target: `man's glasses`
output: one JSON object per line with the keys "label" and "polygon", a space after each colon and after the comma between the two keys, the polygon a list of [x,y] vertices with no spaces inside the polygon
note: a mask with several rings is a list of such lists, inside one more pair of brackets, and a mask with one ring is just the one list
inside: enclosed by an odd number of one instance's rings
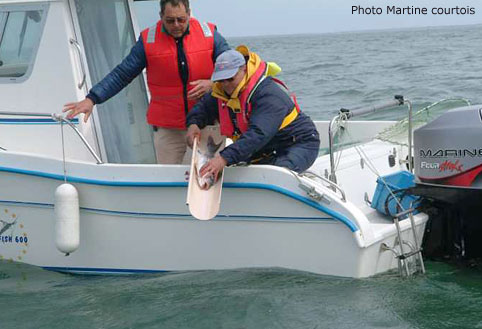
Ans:
{"label": "man's glasses", "polygon": [[168,17],[163,20],[166,24],[173,25],[177,20],[177,23],[182,24],[186,23],[188,19],[187,17]]}
{"label": "man's glasses", "polygon": [[230,82],[234,81],[234,75],[233,77],[226,79],[219,80],[216,82],[222,83],[226,82]]}

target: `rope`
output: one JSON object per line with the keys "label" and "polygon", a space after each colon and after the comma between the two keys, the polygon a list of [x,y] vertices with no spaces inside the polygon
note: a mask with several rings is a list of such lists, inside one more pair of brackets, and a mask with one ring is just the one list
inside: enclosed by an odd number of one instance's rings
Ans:
{"label": "rope", "polygon": [[[406,210],[402,205],[400,201],[390,187],[384,178],[380,174],[373,163],[362,148],[362,145],[355,145],[354,147],[361,159],[365,161],[367,167],[377,178],[381,179],[382,182],[385,186],[387,190],[392,197],[398,205],[402,211]],[[348,130],[346,132],[348,136],[348,139],[352,142],[354,142],[354,138]]]}
{"label": "rope", "polygon": [[64,135],[64,131],[63,126],[64,128],[64,124],[63,120],[60,121],[61,125],[62,148],[63,164],[64,182],[65,183],[67,183],[66,167],[65,152],[65,146]]}

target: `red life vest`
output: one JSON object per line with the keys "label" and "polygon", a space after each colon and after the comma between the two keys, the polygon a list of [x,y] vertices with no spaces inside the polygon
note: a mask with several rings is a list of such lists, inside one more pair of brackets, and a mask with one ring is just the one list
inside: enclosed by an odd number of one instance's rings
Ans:
{"label": "red life vest", "polygon": [[[215,25],[208,23],[201,23],[192,17],[189,21],[189,33],[183,37],[183,47],[187,60],[189,76],[187,85],[184,86],[179,72],[176,40],[166,33],[162,32],[162,20],[154,26],[145,30],[141,33],[147,61],[147,82],[151,94],[151,98],[147,113],[147,122],[151,125],[168,128],[186,129],[185,123],[186,117],[184,94],[184,87],[188,92],[191,88],[190,82],[202,79],[210,80],[213,70],[214,35]],[[188,101],[187,107],[190,111],[197,101]]]}
{"label": "red life vest", "polygon": [[[250,101],[252,95],[261,81],[265,78],[267,70],[267,66],[266,62],[262,62],[260,66],[251,78],[243,91],[239,95],[241,110],[236,112],[227,106],[227,102],[221,99],[218,99],[218,107],[220,126],[220,131],[222,135],[235,139],[239,138],[238,132],[240,134],[245,133],[248,129],[249,123],[249,119],[252,109],[252,105]],[[290,94],[295,106],[294,110],[288,114],[282,124],[280,130],[293,121],[297,116],[300,110],[294,94]],[[288,90],[287,86],[281,81],[272,77],[272,80],[285,89]],[[230,111],[234,113],[235,120],[232,120]]]}

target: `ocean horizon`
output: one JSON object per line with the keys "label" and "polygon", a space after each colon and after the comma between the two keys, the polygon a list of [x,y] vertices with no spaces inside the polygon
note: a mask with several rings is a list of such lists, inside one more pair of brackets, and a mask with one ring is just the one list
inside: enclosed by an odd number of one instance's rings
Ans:
{"label": "ocean horizon", "polygon": [[[426,263],[427,274],[401,279],[395,271],[364,279],[341,278],[276,268],[180,272],[150,275],[114,276],[90,276],[62,274],[27,265],[0,260],[0,329],[123,328],[256,329],[284,328],[311,329],[385,328],[398,329],[482,329],[482,272],[480,268],[444,263],[428,259]],[[431,27],[387,30],[280,36],[237,37],[227,38],[231,46],[245,44],[267,61],[276,61],[284,69],[280,76],[297,95],[303,111],[316,120],[330,119],[340,108],[374,104],[388,100],[398,93],[413,101],[416,111],[443,99],[465,99],[474,104],[482,104],[482,58],[480,25],[450,27]],[[395,120],[405,118],[408,112],[393,110],[365,117],[372,120]]]}

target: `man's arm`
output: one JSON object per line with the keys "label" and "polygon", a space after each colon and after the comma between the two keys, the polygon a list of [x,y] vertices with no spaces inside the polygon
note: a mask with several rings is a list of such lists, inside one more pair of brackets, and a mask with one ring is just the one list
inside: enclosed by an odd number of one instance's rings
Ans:
{"label": "man's arm", "polygon": [[94,105],[102,103],[115,95],[132,81],[136,77],[139,75],[146,66],[146,58],[141,36],[136,44],[132,48],[128,56],[101,81],[94,86],[84,100],[77,102],[68,103],[64,105],[63,112],[68,112],[67,118],[70,119],[81,113],[85,113],[84,120],[86,123],[93,110]]}
{"label": "man's arm", "polygon": [[146,66],[147,63],[142,37],[141,36],[132,48],[128,56],[105,77],[91,89],[87,97],[92,100],[95,104],[100,104],[114,96],[124,88],[135,78],[139,75]]}
{"label": "man's arm", "polygon": [[216,58],[225,51],[230,49],[229,45],[223,36],[218,32],[216,27],[213,34],[214,40],[214,47],[213,58],[213,62],[215,62]]}
{"label": "man's arm", "polygon": [[188,146],[192,148],[194,140],[196,137],[200,138],[201,133],[200,129],[204,128],[207,124],[213,124],[216,119],[218,114],[217,107],[217,100],[209,94],[206,94],[193,108],[188,114],[186,120],[186,125],[188,128],[186,136]]}
{"label": "man's arm", "polygon": [[186,126],[188,127],[193,124],[197,125],[201,129],[207,125],[214,124],[218,117],[217,101],[218,100],[209,94],[205,94],[200,100],[192,109],[188,114],[186,120]]}

